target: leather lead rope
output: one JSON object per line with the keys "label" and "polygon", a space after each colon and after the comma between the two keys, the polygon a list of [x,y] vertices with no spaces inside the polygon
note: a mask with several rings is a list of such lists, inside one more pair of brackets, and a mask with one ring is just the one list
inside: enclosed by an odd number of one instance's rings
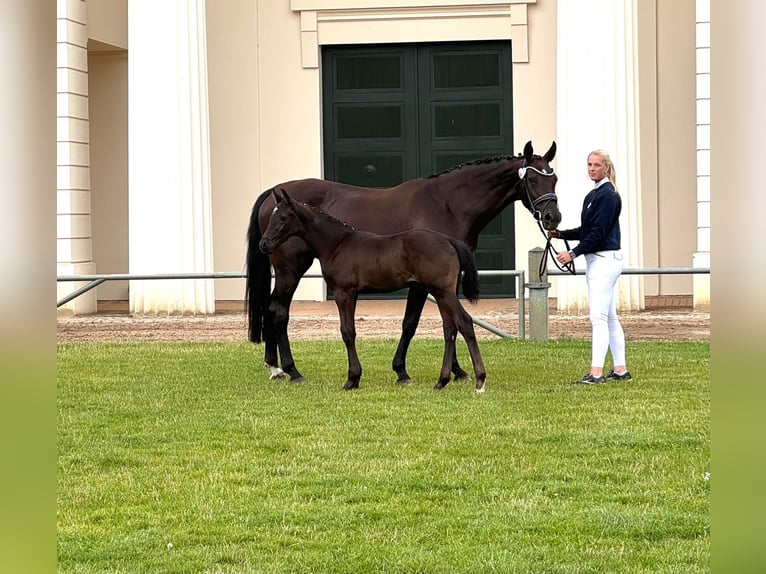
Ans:
{"label": "leather lead rope", "polygon": [[[543,257],[541,259],[539,269],[539,275],[541,279],[547,271],[547,262],[549,255],[555,265],[560,271],[569,273],[574,275],[576,271],[574,260],[562,265],[557,261],[556,256],[559,252],[553,247],[552,240],[548,236],[539,220],[538,221],[538,226],[541,232],[546,239],[546,244]],[[564,240],[566,251],[570,250],[569,242],[565,239]]]}

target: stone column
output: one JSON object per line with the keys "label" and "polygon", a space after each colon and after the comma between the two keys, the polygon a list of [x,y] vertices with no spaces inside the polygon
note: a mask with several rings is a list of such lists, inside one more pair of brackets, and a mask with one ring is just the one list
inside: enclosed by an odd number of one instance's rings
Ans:
{"label": "stone column", "polygon": [[[92,250],[89,137],[87,54],[87,3],[83,0],[57,0],[57,275],[76,275],[91,274],[95,272]],[[80,296],[60,308],[59,312],[80,314],[95,313],[97,309],[96,291],[92,290]],[[57,284],[57,298],[61,298],[85,284],[65,282]]]}
{"label": "stone column", "polygon": [[[579,226],[583,198],[592,185],[586,170],[588,152],[599,148],[607,151],[615,164],[618,190],[622,198],[623,208],[620,220],[625,267],[640,267],[642,263],[641,240],[641,219],[638,135],[637,66],[634,42],[636,35],[635,0],[583,0],[576,2],[557,2],[557,140],[559,151],[556,160],[559,178],[558,189],[559,202],[563,216],[562,229]],[[557,282],[558,309],[583,313],[587,308],[586,282],[581,278],[559,278]],[[618,308],[635,310],[643,307],[643,290],[640,276],[623,276],[618,283]],[[576,259],[578,269],[585,269],[584,257]]]}
{"label": "stone column", "polygon": [[[205,22],[205,1],[163,2],[133,0],[128,3],[129,209],[129,265],[131,274],[188,273],[213,272],[213,262]],[[213,280],[172,280],[130,281],[130,311],[137,314],[195,314],[214,313]]]}
{"label": "stone column", "polygon": [[[693,255],[692,264],[693,268],[710,268],[710,0],[696,0],[696,85],[697,109],[697,250]],[[710,310],[710,276],[706,274],[693,275],[693,306],[695,310]]]}

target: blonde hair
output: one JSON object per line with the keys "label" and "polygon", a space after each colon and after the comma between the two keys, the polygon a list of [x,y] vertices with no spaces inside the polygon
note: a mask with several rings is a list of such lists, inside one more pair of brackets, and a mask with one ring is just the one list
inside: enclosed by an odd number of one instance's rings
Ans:
{"label": "blonde hair", "polygon": [[588,154],[588,158],[594,155],[599,157],[604,162],[606,175],[609,179],[616,189],[617,188],[616,179],[616,175],[614,166],[609,155],[606,151],[599,149],[592,151]]}

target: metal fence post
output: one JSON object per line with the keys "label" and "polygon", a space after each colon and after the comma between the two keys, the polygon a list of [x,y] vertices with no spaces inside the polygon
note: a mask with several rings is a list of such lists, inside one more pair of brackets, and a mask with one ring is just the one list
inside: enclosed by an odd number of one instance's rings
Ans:
{"label": "metal fence post", "polygon": [[537,247],[528,251],[528,261],[530,282],[525,285],[529,290],[529,340],[547,341],[549,337],[548,308],[548,290],[551,285],[547,281],[547,270],[541,277],[539,272],[542,259],[546,254],[544,249]]}

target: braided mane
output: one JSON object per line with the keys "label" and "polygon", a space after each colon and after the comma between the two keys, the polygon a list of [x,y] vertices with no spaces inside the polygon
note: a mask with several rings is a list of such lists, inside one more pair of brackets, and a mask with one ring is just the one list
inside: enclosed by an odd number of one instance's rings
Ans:
{"label": "braided mane", "polygon": [[[447,169],[435,174],[430,175],[426,179],[435,178],[461,169],[468,166],[504,161],[520,158],[523,156],[520,152],[518,155],[514,156],[510,155],[498,156],[492,156],[479,159],[470,160]],[[532,157],[535,158],[540,158],[539,154]]]}

